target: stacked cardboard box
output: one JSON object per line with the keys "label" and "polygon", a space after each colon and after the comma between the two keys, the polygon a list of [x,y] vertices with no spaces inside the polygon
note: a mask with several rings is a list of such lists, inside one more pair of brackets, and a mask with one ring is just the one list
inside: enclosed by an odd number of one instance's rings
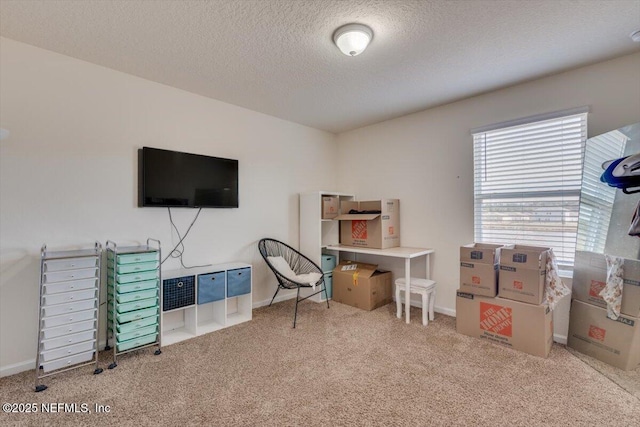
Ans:
{"label": "stacked cardboard box", "polygon": [[342,201],[340,207],[341,214],[335,218],[340,221],[340,244],[368,248],[385,249],[400,246],[400,232],[399,228],[400,216],[398,199],[383,199],[372,201]]}
{"label": "stacked cardboard box", "polygon": [[460,247],[460,291],[488,297],[495,297],[497,293],[498,265],[500,257],[500,250],[504,245],[475,243]]}
{"label": "stacked cardboard box", "polygon": [[456,332],[483,339],[540,357],[547,357],[553,344],[553,315],[548,305],[542,303],[548,248],[512,245],[473,244],[460,247],[460,289],[457,293],[456,304]]}
{"label": "stacked cardboard box", "polygon": [[521,245],[515,245],[510,248],[505,248],[502,252],[500,259],[499,278],[499,291],[498,293],[500,297],[537,305],[541,304],[543,300],[546,274],[546,262],[549,255],[550,248],[546,247],[525,246]]}
{"label": "stacked cardboard box", "polygon": [[576,251],[573,287],[573,297],[570,316],[568,346],[604,362],[624,370],[635,369],[640,363],[640,260],[624,259],[623,291],[620,315],[615,321],[607,317],[606,303],[599,293],[605,287],[607,278],[605,255],[590,252]]}

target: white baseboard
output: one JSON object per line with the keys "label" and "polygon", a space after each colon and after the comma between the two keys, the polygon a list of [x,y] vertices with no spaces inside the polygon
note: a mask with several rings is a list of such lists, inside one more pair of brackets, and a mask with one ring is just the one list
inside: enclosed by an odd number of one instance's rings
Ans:
{"label": "white baseboard", "polygon": [[[293,299],[296,297],[296,293],[297,292],[293,291],[292,292],[282,293],[279,292],[277,296],[273,301],[273,303],[276,303],[291,299]],[[261,307],[267,306],[271,303],[271,299],[268,299],[260,301],[256,302],[253,302],[252,307],[254,309]]]}
{"label": "white baseboard", "polygon": [[29,360],[10,365],[0,368],[0,377],[10,376],[16,374],[26,371],[35,369],[36,360],[34,359]]}
{"label": "white baseboard", "polygon": [[568,340],[568,337],[564,335],[554,334],[554,342],[566,345]]}

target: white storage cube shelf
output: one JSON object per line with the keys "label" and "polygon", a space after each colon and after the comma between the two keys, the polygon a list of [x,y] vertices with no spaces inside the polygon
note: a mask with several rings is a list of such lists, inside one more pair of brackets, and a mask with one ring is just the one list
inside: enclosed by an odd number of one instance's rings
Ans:
{"label": "white storage cube shelf", "polygon": [[[240,263],[229,263],[190,269],[169,270],[162,272],[163,289],[162,326],[162,344],[168,345],[248,321],[252,319],[252,269],[250,264]],[[168,297],[167,292],[172,293]]]}
{"label": "white storage cube shelf", "polygon": [[[338,205],[345,201],[355,200],[355,196],[351,194],[329,191],[314,191],[300,194],[299,204],[300,210],[300,233],[299,246],[302,253],[322,268],[326,278],[326,274],[331,272],[329,265],[323,258],[324,255],[334,255],[336,262],[339,262],[339,252],[327,249],[327,246],[338,245],[340,238],[339,232],[340,228],[339,220],[322,218],[322,203],[323,197],[334,197],[338,199]],[[325,302],[325,294],[322,292],[311,297],[310,300],[318,303]],[[311,294],[315,291],[309,288],[300,290],[301,297]],[[343,213],[338,206],[338,214]]]}

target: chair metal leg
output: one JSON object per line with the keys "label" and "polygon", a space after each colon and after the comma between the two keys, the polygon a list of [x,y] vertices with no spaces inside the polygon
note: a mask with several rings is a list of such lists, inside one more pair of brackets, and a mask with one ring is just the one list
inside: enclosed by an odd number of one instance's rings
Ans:
{"label": "chair metal leg", "polygon": [[271,306],[276,296],[280,289],[280,287],[278,286],[269,305],[270,306]]}
{"label": "chair metal leg", "polygon": [[324,291],[327,304],[327,308],[329,308],[329,301],[327,289],[326,283],[323,280]]}
{"label": "chair metal leg", "polygon": [[300,287],[298,287],[296,299],[296,304],[295,308],[294,317],[293,327],[294,329],[296,325],[297,315],[297,311],[299,299]]}

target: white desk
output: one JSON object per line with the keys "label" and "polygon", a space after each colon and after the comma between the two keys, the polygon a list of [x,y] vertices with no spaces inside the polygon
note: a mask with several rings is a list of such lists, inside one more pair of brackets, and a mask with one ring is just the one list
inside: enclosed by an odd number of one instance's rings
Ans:
{"label": "white desk", "polygon": [[[363,248],[339,245],[326,246],[328,250],[381,256],[399,258],[405,259],[405,280],[408,285],[410,282],[410,265],[411,259],[422,256],[426,256],[426,278],[430,280],[430,262],[429,255],[435,252],[434,249],[426,248],[420,248],[398,247],[386,249],[379,249]],[[410,323],[410,292],[405,292],[406,316],[406,323]]]}

